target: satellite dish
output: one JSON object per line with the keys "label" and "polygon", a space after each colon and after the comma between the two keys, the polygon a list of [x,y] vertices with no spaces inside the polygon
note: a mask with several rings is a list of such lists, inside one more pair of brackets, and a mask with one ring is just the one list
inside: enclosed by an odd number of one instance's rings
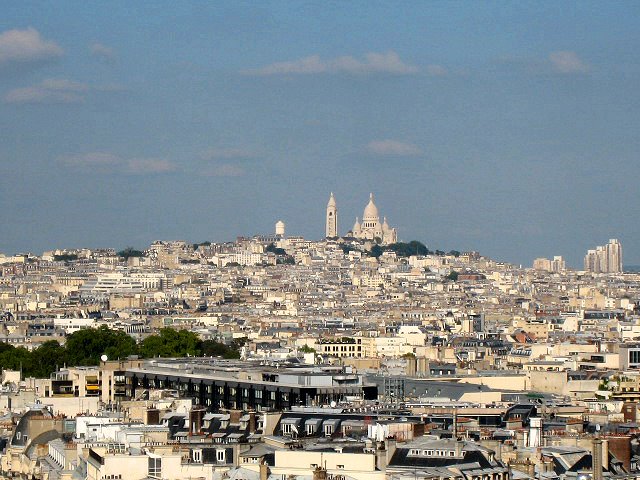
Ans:
{"label": "satellite dish", "polygon": [[108,359],[107,355],[105,354],[104,354],[100,357],[102,362],[106,362]]}
{"label": "satellite dish", "polygon": [[330,404],[331,408],[335,408],[337,405],[338,404],[334,401],[331,401]]}

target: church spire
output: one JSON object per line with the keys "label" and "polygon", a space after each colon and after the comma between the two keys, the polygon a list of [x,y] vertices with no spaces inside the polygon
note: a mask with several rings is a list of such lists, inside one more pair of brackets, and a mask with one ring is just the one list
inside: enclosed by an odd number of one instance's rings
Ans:
{"label": "church spire", "polygon": [[334,238],[338,237],[338,231],[337,204],[333,192],[331,192],[329,200],[327,205],[326,212],[326,229],[325,227],[326,238]]}

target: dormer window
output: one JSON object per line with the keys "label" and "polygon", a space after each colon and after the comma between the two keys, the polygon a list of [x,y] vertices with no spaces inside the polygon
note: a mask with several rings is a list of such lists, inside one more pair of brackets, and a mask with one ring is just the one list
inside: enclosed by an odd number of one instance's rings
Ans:
{"label": "dormer window", "polygon": [[192,459],[194,463],[202,463],[202,450],[200,449],[196,449],[192,451]]}
{"label": "dormer window", "polygon": [[216,449],[216,459],[218,463],[224,463],[226,460],[226,450],[222,449],[218,449],[217,451]]}

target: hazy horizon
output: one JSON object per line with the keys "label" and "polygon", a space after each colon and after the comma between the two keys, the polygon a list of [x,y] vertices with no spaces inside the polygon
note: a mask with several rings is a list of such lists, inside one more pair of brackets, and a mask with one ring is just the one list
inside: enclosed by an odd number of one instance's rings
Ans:
{"label": "hazy horizon", "polygon": [[628,2],[533,3],[411,2],[218,2],[213,4],[140,2],[24,2],[5,4],[0,22],[0,187],[1,253],[40,252],[56,248],[148,246],[152,240],[223,241],[272,231],[275,221],[284,220],[289,234],[317,240],[323,237],[325,207],[331,190],[337,197],[341,234],[349,230],[373,191],[381,215],[397,228],[400,241],[420,240],[432,249],[476,250],[498,260],[529,266],[534,258],[562,255],[571,267],[580,267],[586,251],[615,237],[621,240],[625,265],[640,264],[640,214],[632,174],[638,165],[640,94],[637,87],[640,68],[637,58],[639,4]]}

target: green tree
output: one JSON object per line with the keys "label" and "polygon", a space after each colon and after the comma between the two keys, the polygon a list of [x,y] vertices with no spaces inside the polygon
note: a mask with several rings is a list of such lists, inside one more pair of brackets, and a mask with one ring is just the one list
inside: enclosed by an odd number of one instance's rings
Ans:
{"label": "green tree", "polygon": [[177,330],[170,328],[162,328],[159,335],[153,335],[143,340],[139,350],[141,355],[146,358],[163,357],[175,357],[196,356],[201,353],[201,342],[197,334],[187,330]]}
{"label": "green tree", "polygon": [[28,371],[24,370],[25,376],[32,376],[38,378],[46,378],[56,371],[56,367],[62,367],[66,361],[66,349],[60,345],[57,341],[53,340],[44,343],[30,353],[30,367]]}
{"label": "green tree", "polygon": [[307,345],[303,345],[300,349],[299,347],[299,352],[304,353],[316,353],[316,351],[314,348],[310,347]]}
{"label": "green tree", "polygon": [[459,274],[458,272],[452,270],[447,276],[446,278],[455,282],[456,281],[458,280]]}
{"label": "green tree", "polygon": [[[230,346],[214,340],[207,340],[202,342],[202,355],[208,356],[221,357],[227,359],[235,359],[240,358],[240,349],[244,343],[244,342],[234,340]],[[248,339],[244,338],[245,342]]]}
{"label": "green tree", "polygon": [[78,256],[75,254],[61,254],[59,255],[54,255],[54,261],[60,261],[67,262],[74,261],[78,259]]}
{"label": "green tree", "polygon": [[347,254],[352,251],[360,251],[359,249],[347,244],[341,244],[340,247],[344,254]]}
{"label": "green tree", "polygon": [[2,369],[15,370],[30,371],[31,367],[31,354],[25,347],[17,347],[9,346],[12,348],[4,349],[0,355],[0,365]]}
{"label": "green tree", "polygon": [[128,247],[123,250],[118,252],[117,254],[118,256],[123,258],[126,260],[131,257],[141,257],[145,254],[142,251],[134,249],[133,247]]}
{"label": "green tree", "polygon": [[378,245],[374,245],[371,249],[370,251],[370,255],[373,257],[377,258],[381,256],[383,252],[383,248],[382,247]]}
{"label": "green tree", "polygon": [[400,242],[388,245],[384,249],[395,252],[397,256],[404,257],[408,257],[414,255],[428,255],[432,252],[422,243],[418,241],[414,240],[407,243]]}
{"label": "green tree", "polygon": [[282,256],[286,256],[287,254],[286,250],[276,247],[274,243],[270,243],[266,248],[266,252],[274,253],[275,255]]}
{"label": "green tree", "polygon": [[83,365],[99,365],[101,355],[105,354],[111,359],[124,358],[128,356],[137,354],[137,346],[135,340],[124,332],[111,330],[104,325],[97,329],[85,329],[75,332],[68,337],[65,346],[65,357],[68,364],[76,366]]}

